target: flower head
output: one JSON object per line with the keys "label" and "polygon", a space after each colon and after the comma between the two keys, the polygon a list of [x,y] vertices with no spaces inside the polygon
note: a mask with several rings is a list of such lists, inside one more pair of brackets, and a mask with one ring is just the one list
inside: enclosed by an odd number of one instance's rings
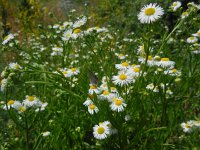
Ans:
{"label": "flower head", "polygon": [[125,104],[123,99],[119,97],[114,97],[113,96],[112,101],[110,106],[113,111],[115,111],[120,112],[124,110],[124,106],[125,107],[128,105],[126,104]]}
{"label": "flower head", "polygon": [[131,75],[125,72],[118,72],[120,73],[116,76],[112,76],[114,77],[112,79],[114,84],[119,85],[121,86],[131,84],[129,83],[134,82],[134,80]]}
{"label": "flower head", "polygon": [[14,70],[18,70],[22,68],[18,63],[10,63],[9,66],[9,68]]}
{"label": "flower head", "polygon": [[154,22],[158,19],[164,14],[164,10],[159,6],[155,3],[150,3],[150,4],[143,7],[138,15],[138,19],[139,19],[141,23],[149,23],[147,24]]}
{"label": "flower head", "polygon": [[107,136],[108,136],[110,132],[109,133],[109,129],[107,125],[102,123],[99,123],[99,125],[95,125],[93,128],[93,134],[96,139],[101,140],[107,138]]}
{"label": "flower head", "polygon": [[176,1],[175,3],[174,1],[170,7],[173,11],[175,11],[179,8],[181,7],[181,2],[180,1]]}
{"label": "flower head", "polygon": [[12,34],[8,34],[10,35],[5,36],[3,40],[2,45],[4,45],[10,41],[10,40],[14,39],[14,35]]}

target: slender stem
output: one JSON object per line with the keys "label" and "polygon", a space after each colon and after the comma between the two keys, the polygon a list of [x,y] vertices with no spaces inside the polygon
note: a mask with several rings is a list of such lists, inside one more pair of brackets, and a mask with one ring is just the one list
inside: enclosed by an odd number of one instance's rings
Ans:
{"label": "slender stem", "polygon": [[24,113],[25,124],[26,134],[26,145],[28,150],[30,150],[29,141],[29,130],[27,118],[26,114]]}

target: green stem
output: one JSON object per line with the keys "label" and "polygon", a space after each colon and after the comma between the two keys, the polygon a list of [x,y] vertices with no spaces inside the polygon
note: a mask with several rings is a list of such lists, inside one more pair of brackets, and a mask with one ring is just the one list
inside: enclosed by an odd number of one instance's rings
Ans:
{"label": "green stem", "polygon": [[29,142],[30,144],[29,135],[29,131],[28,122],[26,114],[24,114],[25,123],[26,137],[26,145],[28,150],[30,150],[30,147]]}

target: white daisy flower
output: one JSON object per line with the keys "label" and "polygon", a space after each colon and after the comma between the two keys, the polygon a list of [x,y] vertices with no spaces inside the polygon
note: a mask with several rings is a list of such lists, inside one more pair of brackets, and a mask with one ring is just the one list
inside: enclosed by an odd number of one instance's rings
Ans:
{"label": "white daisy flower", "polygon": [[125,107],[128,105],[126,104],[125,104],[123,99],[120,97],[113,97],[112,100],[112,102],[110,106],[111,108],[111,110],[115,111],[120,112],[124,110],[124,106]]}
{"label": "white daisy flower", "polygon": [[188,132],[188,133],[192,132],[194,124],[195,124],[195,121],[191,120],[186,123],[181,123],[181,127],[182,127],[184,132]]}
{"label": "white daisy flower", "polygon": [[162,8],[155,3],[150,3],[150,4],[143,7],[138,15],[138,19],[139,19],[141,23],[149,23],[147,24],[154,22],[161,17],[164,13],[164,12],[163,8]]}
{"label": "white daisy flower", "polygon": [[187,38],[187,43],[192,43],[192,44],[197,42],[199,40],[195,37],[191,36],[192,37]]}
{"label": "white daisy flower", "polygon": [[98,98],[101,100],[109,100],[112,96],[113,98],[113,93],[108,92],[110,91],[105,90],[101,93],[103,94],[98,95]]}
{"label": "white daisy flower", "polygon": [[121,70],[127,70],[130,66],[128,62],[123,62],[120,64],[115,64],[115,68]]}
{"label": "white daisy flower", "polygon": [[[152,66],[156,65],[156,61],[153,59],[151,55],[148,56],[147,65]],[[140,57],[139,56],[138,61],[144,64],[146,62],[146,58]]]}
{"label": "white daisy flower", "polygon": [[101,140],[107,138],[107,137],[110,133],[108,126],[104,124],[100,123],[99,125],[95,125],[93,128],[93,134],[96,139]]}
{"label": "white daisy flower", "polygon": [[115,53],[116,56],[121,60],[125,59],[125,58],[128,56],[121,53]]}
{"label": "white daisy flower", "polygon": [[97,87],[98,86],[94,84],[90,84],[89,93],[90,94],[94,94],[94,93],[98,94],[102,91],[99,90],[101,89]]}
{"label": "white daisy flower", "polygon": [[10,63],[9,66],[9,68],[14,70],[18,70],[22,68],[18,63]]}
{"label": "white daisy flower", "polygon": [[74,75],[78,75],[80,72],[81,71],[77,68],[71,68],[67,71],[71,74]]}
{"label": "white daisy flower", "polygon": [[5,110],[9,110],[10,108],[14,108],[18,107],[21,103],[19,101],[13,100],[9,100],[7,103],[7,105],[4,105],[3,108]]}
{"label": "white daisy flower", "polygon": [[181,76],[181,72],[178,70],[174,68],[175,69],[169,69],[164,71],[164,74],[167,74],[171,76],[179,76],[177,77]]}
{"label": "white daisy flower", "polygon": [[131,66],[127,71],[127,73],[134,77],[138,77],[139,76],[141,72],[140,67],[140,65],[133,65],[135,66]]}
{"label": "white daisy flower", "polygon": [[89,105],[88,108],[88,112],[93,115],[95,111],[96,114],[99,110],[98,107],[94,104],[93,103]]}
{"label": "white daisy flower", "polygon": [[34,106],[38,107],[41,107],[42,105],[42,104],[36,96],[29,96],[27,95],[25,100],[23,100],[23,105],[27,107],[36,107]]}
{"label": "white daisy flower", "polygon": [[74,28],[78,28],[85,24],[87,21],[87,19],[84,15],[83,17],[74,23],[72,27]]}
{"label": "white daisy flower", "polygon": [[182,13],[181,18],[183,19],[189,16],[189,13],[186,11]]}
{"label": "white daisy flower", "polygon": [[176,1],[175,3],[174,1],[170,7],[173,11],[175,11],[179,8],[181,7],[181,2],[180,1]]}
{"label": "white daisy flower", "polygon": [[72,76],[72,72],[65,68],[61,69],[59,69],[65,77],[71,77]]}
{"label": "white daisy flower", "polygon": [[85,102],[82,104],[85,106],[90,106],[88,105],[93,104],[93,102],[90,98],[87,98]]}
{"label": "white daisy flower", "polygon": [[14,109],[18,111],[18,113],[22,113],[26,111],[27,107],[22,103],[20,102],[14,106],[13,107]]}
{"label": "white daisy flower", "polygon": [[62,38],[63,41],[68,41],[71,37],[72,39],[73,34],[73,30],[71,29],[66,31],[65,31]]}
{"label": "white daisy flower", "polygon": [[133,82],[134,82],[134,80],[131,75],[125,72],[119,72],[117,76],[113,76],[112,80],[115,85],[121,85],[119,86],[127,85]]}
{"label": "white daisy flower", "polygon": [[160,66],[164,68],[166,67],[170,68],[174,68],[175,62],[174,61],[170,61],[169,58],[161,58],[161,60],[155,64],[158,66]]}
{"label": "white daisy flower", "polygon": [[12,34],[8,34],[10,35],[5,36],[3,40],[2,45],[4,45],[10,41],[10,40],[14,39],[14,35]]}

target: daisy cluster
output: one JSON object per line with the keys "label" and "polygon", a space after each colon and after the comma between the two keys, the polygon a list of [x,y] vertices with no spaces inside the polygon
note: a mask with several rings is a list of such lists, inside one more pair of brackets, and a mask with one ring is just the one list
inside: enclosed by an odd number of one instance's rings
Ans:
{"label": "daisy cluster", "polygon": [[8,110],[13,109],[17,111],[18,113],[22,113],[26,111],[30,108],[34,108],[35,112],[37,112],[45,110],[45,109],[48,104],[49,103],[45,102],[44,103],[39,100],[36,96],[33,96],[27,95],[23,101],[13,100],[9,100],[3,107],[4,110]]}
{"label": "daisy cluster", "polygon": [[197,54],[199,54],[200,52],[200,46],[199,42],[200,36],[200,29],[195,33],[194,33],[189,37],[188,37],[186,41],[187,41],[187,44],[188,42],[191,46],[190,45],[192,52],[192,53]]}
{"label": "daisy cluster", "polygon": [[[102,79],[102,83],[99,88],[98,86],[94,84],[90,84],[90,87],[88,91],[89,95],[85,102],[82,104],[84,105],[88,108],[88,112],[93,115],[94,113],[98,113],[99,109],[95,103],[95,102],[97,103],[97,104],[101,102],[106,101],[108,102],[111,110],[113,111],[120,112],[124,111],[124,109],[127,105],[122,97],[120,97],[118,92],[116,88],[114,86],[112,87],[108,87],[107,81],[107,77],[103,77]],[[97,102],[95,100],[95,95],[96,95],[98,100]]]}
{"label": "daisy cluster", "polygon": [[[112,36],[108,33],[108,29],[104,27],[100,28],[101,27],[90,27],[86,29],[85,29],[88,19],[86,16],[82,16],[76,19],[78,20],[74,22],[70,21],[67,21],[47,26],[49,32],[41,33],[38,37],[38,35],[31,34],[28,38],[28,41],[26,40],[21,43],[25,48],[33,50],[30,52],[25,50],[20,52],[20,55],[26,64],[33,64],[33,63],[32,59],[41,60],[41,61],[45,60],[47,62],[43,62],[47,65],[52,65],[54,68],[57,62],[58,64],[58,60],[63,59],[65,64],[69,62],[71,66],[69,67],[71,67],[75,64],[79,63],[79,60],[76,58],[80,58],[80,53],[84,53],[81,50],[87,46],[86,41],[85,43],[85,38],[89,36],[94,35],[101,39],[101,40],[106,42],[107,38],[112,38]],[[88,59],[88,55],[84,55],[82,54],[81,56],[84,59]],[[87,53],[91,54],[91,50]],[[46,43],[44,41],[50,41]],[[71,45],[70,47],[68,46]]]}
{"label": "daisy cluster", "polygon": [[189,120],[191,121],[187,121],[185,124],[185,122],[181,123],[181,126],[184,132],[189,133],[195,130],[196,130],[200,129],[200,120]]}

